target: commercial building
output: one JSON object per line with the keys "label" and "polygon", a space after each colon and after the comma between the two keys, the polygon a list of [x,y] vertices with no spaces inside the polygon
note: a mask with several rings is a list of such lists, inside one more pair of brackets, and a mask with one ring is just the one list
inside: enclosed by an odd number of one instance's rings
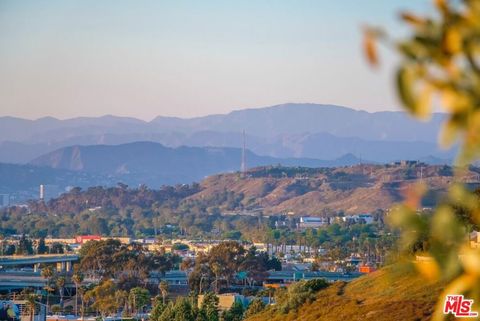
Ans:
{"label": "commercial building", "polygon": [[329,222],[328,218],[319,217],[301,216],[298,224],[298,228],[302,229],[309,228],[316,228],[324,226],[329,224]]}

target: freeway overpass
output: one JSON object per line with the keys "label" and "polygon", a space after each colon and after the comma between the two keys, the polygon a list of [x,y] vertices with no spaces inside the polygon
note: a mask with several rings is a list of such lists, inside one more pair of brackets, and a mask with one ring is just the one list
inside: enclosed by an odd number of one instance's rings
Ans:
{"label": "freeway overpass", "polygon": [[47,254],[43,255],[36,255],[26,256],[22,255],[6,256],[0,256],[0,267],[15,266],[33,266],[35,271],[37,271],[40,264],[56,264],[58,271],[66,271],[68,272],[72,270],[72,262],[75,262],[79,260],[79,256],[74,254]]}
{"label": "freeway overpass", "polygon": [[12,272],[0,272],[0,290],[10,290],[28,288],[34,288],[41,289],[45,287],[47,280],[43,278],[37,273],[20,272],[16,272],[10,271]]}
{"label": "freeway overpass", "polygon": [[[46,286],[48,280],[41,276],[39,272],[10,271],[2,271],[0,274],[0,291],[9,291],[20,290],[25,288],[29,288],[42,289]],[[68,278],[64,288],[73,288],[76,286]]]}

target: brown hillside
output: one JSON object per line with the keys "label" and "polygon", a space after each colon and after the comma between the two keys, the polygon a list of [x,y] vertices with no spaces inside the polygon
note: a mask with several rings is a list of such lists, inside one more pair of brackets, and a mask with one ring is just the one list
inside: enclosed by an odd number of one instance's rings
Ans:
{"label": "brown hillside", "polygon": [[285,315],[274,313],[268,309],[262,313],[248,319],[245,321],[292,321],[296,320],[309,321],[344,321],[348,320],[375,321],[396,321],[419,320],[430,320],[438,297],[443,287],[439,284],[427,284],[424,280],[411,272],[399,271],[389,267],[358,279],[350,283],[338,282],[319,292],[315,301],[309,304],[305,304],[296,312],[291,312]]}
{"label": "brown hillside", "polygon": [[[337,211],[341,210],[348,214],[352,214],[390,208],[392,204],[401,201],[404,189],[422,179],[431,189],[440,193],[450,185],[452,178],[449,174],[450,169],[443,166],[429,166],[424,164],[411,166],[391,165],[364,165],[327,169],[303,169],[277,167],[259,168],[249,171],[244,178],[239,173],[225,174],[208,177],[201,183],[202,191],[192,196],[191,199],[210,199],[223,192],[233,192],[244,196],[241,202],[241,208],[229,209],[234,210],[244,209],[248,210],[261,209],[266,214],[293,212],[297,214],[321,215],[331,210]],[[478,182],[478,173],[469,170],[461,179],[466,182]],[[431,197],[424,206],[431,206],[434,201]]]}

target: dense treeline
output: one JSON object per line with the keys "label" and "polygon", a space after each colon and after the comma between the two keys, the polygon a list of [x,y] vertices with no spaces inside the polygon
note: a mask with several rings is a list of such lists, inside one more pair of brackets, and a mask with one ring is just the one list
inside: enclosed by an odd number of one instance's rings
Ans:
{"label": "dense treeline", "polygon": [[[340,192],[372,184],[371,171],[382,171],[392,167],[391,177],[396,180],[404,179],[410,170],[414,176],[420,172],[420,165],[403,166],[377,165],[360,165],[352,168],[299,168],[275,166],[258,168],[247,172],[253,181],[244,180],[247,186],[256,192],[247,193],[238,188],[234,191],[228,189],[228,183],[241,181],[240,176],[229,174],[213,177],[213,182],[198,184],[168,186],[152,189],[145,186],[131,188],[123,184],[113,187],[93,187],[83,190],[77,187],[55,199],[47,201],[30,201],[27,206],[16,206],[0,209],[0,234],[27,234],[34,238],[50,235],[54,237],[70,237],[77,234],[100,234],[106,236],[126,236],[141,237],[162,235],[169,237],[177,236],[227,238],[241,238],[262,240],[268,231],[268,227],[273,227],[272,222],[261,217],[261,212],[252,212],[261,209],[264,198],[268,198],[275,190],[284,188],[278,194],[282,200],[303,196],[325,188],[329,191]],[[433,176],[451,175],[451,168],[447,166],[431,166],[423,170],[424,175]],[[335,210],[324,206],[319,209],[312,205],[311,212],[324,215],[337,214]],[[256,216],[222,216],[222,214],[244,210],[259,214]],[[399,186],[384,185],[390,191],[395,191]],[[213,188],[207,183],[225,185],[219,188]],[[256,185],[255,178],[265,178]],[[438,198],[432,195],[432,203]],[[318,205],[314,199],[306,199]]]}
{"label": "dense treeline", "polygon": [[220,292],[223,288],[228,289],[234,280],[238,279],[238,273],[242,272],[242,278],[245,284],[251,286],[255,284],[262,284],[266,277],[269,270],[281,270],[281,265],[280,261],[264,252],[259,252],[253,247],[247,250],[242,245],[235,241],[226,241],[214,247],[206,254],[201,254],[196,257],[195,261],[184,261],[182,266],[186,269],[192,268],[189,277],[189,282],[191,289],[198,293],[202,293],[208,291]]}
{"label": "dense treeline", "polygon": [[108,236],[131,236],[140,237],[160,235],[175,236],[179,235],[200,236],[207,234],[220,237],[223,232],[234,230],[247,230],[258,223],[258,219],[254,217],[221,217],[219,205],[229,209],[237,209],[243,196],[226,191],[208,199],[196,200],[191,200],[187,198],[200,190],[199,184],[170,186],[164,186],[157,190],[150,189],[144,186],[133,189],[121,184],[110,188],[98,187],[93,187],[83,191],[79,188],[75,188],[57,198],[47,202],[37,201],[31,201],[27,207],[11,207],[0,210],[0,232],[5,235],[14,234],[27,234],[33,237],[44,237],[48,235],[55,237],[71,237],[78,234],[98,234]]}
{"label": "dense treeline", "polygon": [[[99,234],[105,236],[119,236],[175,238],[179,236],[266,242],[272,252],[290,253],[293,245],[299,246],[301,252],[305,252],[314,257],[320,255],[324,256],[324,261],[332,261],[345,259],[353,253],[359,253],[368,262],[383,262],[395,239],[384,225],[384,215],[380,210],[374,213],[375,224],[352,224],[348,222],[328,226],[317,229],[297,230],[298,219],[290,216],[264,217],[260,214],[251,216],[222,215],[220,209],[241,209],[242,194],[236,194],[230,191],[219,192],[208,198],[188,198],[200,190],[200,186],[195,184],[163,187],[158,190],[152,190],[142,186],[133,190],[124,185],[113,188],[94,187],[83,191],[77,188],[49,202],[32,202],[29,208],[14,207],[0,211],[0,222],[3,234],[27,234],[31,237],[44,237],[48,235],[55,237],[70,237],[80,234]],[[20,252],[31,253],[32,249],[14,248],[6,246],[2,249],[6,255]]]}
{"label": "dense treeline", "polygon": [[[64,298],[70,296],[80,304],[75,304],[75,312],[81,315],[95,313],[104,317],[120,313],[124,316],[133,316],[151,309],[151,321],[183,320],[226,321],[241,321],[246,316],[255,314],[263,310],[265,305],[260,299],[265,293],[251,289],[251,293],[255,293],[258,297],[248,306],[238,301],[234,303],[230,309],[220,312],[217,292],[230,292],[230,285],[242,286],[249,289],[254,282],[262,283],[266,276],[266,271],[280,268],[280,262],[266,253],[259,252],[253,247],[248,249],[234,241],[223,242],[213,247],[209,253],[198,257],[195,261],[184,260],[180,267],[188,273],[191,291],[188,296],[180,297],[172,293],[167,282],[163,278],[165,271],[180,264],[177,256],[166,253],[152,253],[137,245],[124,245],[115,240],[89,241],[81,248],[79,264],[75,266],[74,275],[65,275],[57,272],[50,265],[42,268],[42,276],[47,280],[45,288],[47,296],[43,298],[50,310],[59,312],[68,310],[63,306]],[[296,288],[303,290],[295,292],[299,297],[297,302],[303,302],[311,297],[310,293],[326,286],[325,280],[304,283]],[[75,284],[75,295],[66,295],[66,284],[71,282]],[[95,281],[87,285],[83,281],[88,278]],[[238,273],[244,272],[245,283]],[[292,303],[287,303],[293,308]]]}
{"label": "dense treeline", "polygon": [[99,279],[107,279],[114,278],[118,283],[132,285],[138,286],[147,279],[152,271],[157,271],[163,273],[174,268],[181,261],[178,256],[165,253],[147,251],[140,245],[134,244],[128,245],[122,244],[117,240],[110,239],[102,241],[91,241],[82,246],[80,253],[81,260],[78,268],[87,276]]}
{"label": "dense treeline", "polygon": [[[162,276],[169,270],[178,268],[181,260],[178,256],[168,253],[148,251],[140,245],[134,244],[128,245],[122,244],[117,240],[90,241],[84,244],[80,251],[80,262],[74,266],[73,274],[57,271],[53,265],[46,265],[41,267],[41,275],[47,280],[44,289],[47,296],[40,296],[36,300],[44,300],[50,312],[67,312],[68,308],[63,305],[64,297],[68,297],[76,301],[74,314],[97,313],[105,316],[120,310],[127,315],[132,315],[142,311],[146,306],[151,304],[150,299],[151,295],[156,293],[162,288],[152,283],[152,273]],[[75,285],[74,295],[67,285],[72,283]]]}

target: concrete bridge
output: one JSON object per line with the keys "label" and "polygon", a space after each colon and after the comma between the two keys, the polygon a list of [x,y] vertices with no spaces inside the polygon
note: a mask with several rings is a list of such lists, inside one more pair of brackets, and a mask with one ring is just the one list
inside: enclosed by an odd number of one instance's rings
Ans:
{"label": "concrete bridge", "polygon": [[56,264],[57,271],[62,272],[68,272],[72,271],[72,262],[75,262],[79,260],[79,256],[74,254],[47,254],[43,255],[35,255],[27,256],[23,255],[5,256],[0,256],[0,267],[15,266],[33,266],[35,273],[38,269],[40,264]]}
{"label": "concrete bridge", "polygon": [[0,290],[13,290],[17,289],[30,288],[42,289],[47,285],[47,280],[41,277],[39,273],[17,272],[0,272]]}
{"label": "concrete bridge", "polygon": [[[42,277],[40,272],[13,271],[0,271],[0,291],[11,291],[20,290],[25,288],[44,289],[47,284],[48,280]],[[66,278],[65,288],[74,289],[75,285],[70,278]],[[82,284],[86,285],[99,281],[90,279],[87,279],[82,282]]]}

